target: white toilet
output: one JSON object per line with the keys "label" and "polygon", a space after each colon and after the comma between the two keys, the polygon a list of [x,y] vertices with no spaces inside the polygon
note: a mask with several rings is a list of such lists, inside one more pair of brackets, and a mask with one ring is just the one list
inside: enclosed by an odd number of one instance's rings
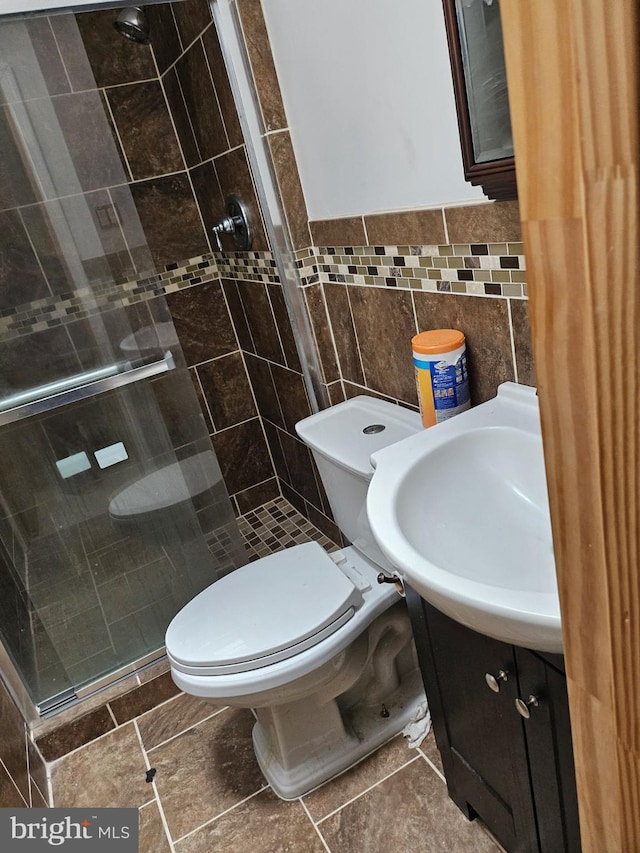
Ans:
{"label": "white toilet", "polygon": [[167,629],[166,646],[173,679],[184,692],[226,705],[253,708],[257,721],[252,732],[255,751],[261,769],[277,795],[284,799],[295,799],[363,758],[407,726],[424,697],[411,629],[404,602],[393,584],[376,582],[379,571],[393,571],[375,543],[367,521],[365,503],[372,472],[370,454],[421,429],[418,414],[363,395],[306,418],[296,426],[300,436],[312,450],[337,524],[352,545],[329,555],[316,543],[301,544],[241,567],[202,591],[177,614]]}

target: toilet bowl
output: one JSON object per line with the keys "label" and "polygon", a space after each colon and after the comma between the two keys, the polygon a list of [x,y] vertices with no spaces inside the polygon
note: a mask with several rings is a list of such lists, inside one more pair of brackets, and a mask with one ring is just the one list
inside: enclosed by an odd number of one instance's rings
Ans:
{"label": "toilet bowl", "polygon": [[403,730],[424,698],[406,606],[393,584],[378,584],[377,575],[392,568],[376,547],[366,519],[365,503],[367,487],[373,472],[368,459],[373,452],[420,429],[419,415],[369,397],[358,397],[301,421],[296,428],[314,454],[335,518],[352,545],[329,555],[315,542],[298,545],[243,566],[202,591],[179,612],[167,629],[166,647],[174,681],[184,692],[227,705],[252,708],[257,719],[252,736],[259,765],[278,797],[293,800],[352,765]]}

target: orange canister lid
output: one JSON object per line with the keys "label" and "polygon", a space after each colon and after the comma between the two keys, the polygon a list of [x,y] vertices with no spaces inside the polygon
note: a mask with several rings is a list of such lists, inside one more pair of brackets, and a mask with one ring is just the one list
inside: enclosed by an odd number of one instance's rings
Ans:
{"label": "orange canister lid", "polygon": [[412,338],[412,347],[415,352],[428,355],[448,352],[456,349],[465,344],[465,337],[463,333],[458,330],[452,329],[437,329],[419,333]]}

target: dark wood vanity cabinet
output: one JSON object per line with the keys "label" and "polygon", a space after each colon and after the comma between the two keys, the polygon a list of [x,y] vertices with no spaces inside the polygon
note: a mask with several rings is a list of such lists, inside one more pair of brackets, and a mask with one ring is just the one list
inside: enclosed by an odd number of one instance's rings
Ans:
{"label": "dark wood vanity cabinet", "polygon": [[[450,797],[469,818],[479,816],[509,853],[578,853],[580,846],[575,780],[565,676],[562,656],[541,654],[493,640],[468,629],[443,615],[408,587],[407,600],[437,744],[441,754]],[[524,719],[515,707],[517,698],[529,703],[533,696],[535,701],[528,706],[529,718]],[[486,679],[487,674],[496,680],[494,693]]]}

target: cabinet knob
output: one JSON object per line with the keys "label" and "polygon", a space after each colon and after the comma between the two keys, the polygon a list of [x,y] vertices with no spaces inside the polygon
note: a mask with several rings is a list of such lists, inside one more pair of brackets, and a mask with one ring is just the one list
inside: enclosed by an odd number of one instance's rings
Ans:
{"label": "cabinet knob", "polygon": [[515,705],[518,712],[524,719],[529,719],[531,715],[530,708],[539,706],[539,701],[537,697],[531,694],[526,701],[520,698],[515,699]]}
{"label": "cabinet knob", "polygon": [[496,693],[500,692],[501,686],[499,682],[502,681],[506,682],[508,679],[508,673],[504,670],[500,670],[496,676],[490,673],[485,673],[485,680],[490,689]]}

